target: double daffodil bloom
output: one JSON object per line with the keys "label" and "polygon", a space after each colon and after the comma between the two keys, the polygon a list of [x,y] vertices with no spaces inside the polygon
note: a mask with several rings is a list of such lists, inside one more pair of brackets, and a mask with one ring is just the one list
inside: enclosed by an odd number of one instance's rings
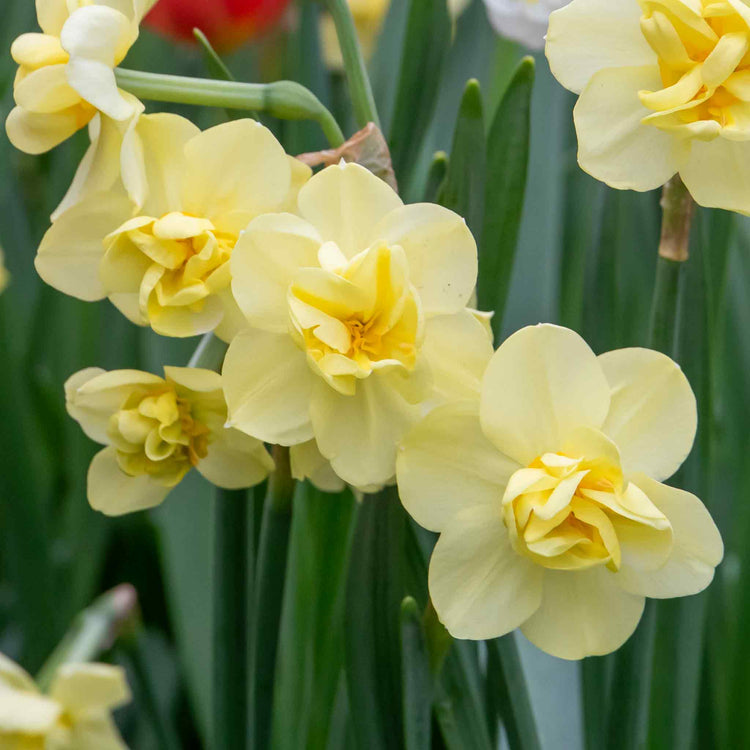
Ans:
{"label": "double daffodil bloom", "polygon": [[[84,300],[110,299],[134,324],[149,325],[158,333],[182,338],[212,331],[229,341],[243,321],[232,297],[229,259],[238,237],[250,220],[264,213],[292,207],[299,187],[309,177],[311,169],[287,155],[269,130],[249,118],[226,123],[202,132],[185,118],[164,114],[139,117],[133,133],[141,157],[124,162],[121,140],[116,132],[105,132],[109,145],[100,138],[87,173],[109,185],[121,166],[134,165],[107,190],[96,192],[89,185],[68,210],[59,215],[41,242],[36,261],[38,273],[49,285]],[[133,200],[134,192],[143,196],[140,204]]]}
{"label": "double daffodil bloom", "polygon": [[579,163],[584,170],[613,187],[643,191],[659,187],[678,172],[694,199],[701,205],[750,213],[750,5],[744,0],[575,0],[551,16],[546,49],[552,72],[565,87],[581,95],[574,112],[579,144]]}
{"label": "double daffodil bloom", "polygon": [[214,485],[229,489],[249,487],[262,482],[273,468],[273,462],[262,443],[225,425],[227,417],[220,376],[213,371],[196,368],[165,367],[165,378],[135,370],[104,371],[98,368],[85,369],[70,377],[65,385],[67,410],[91,439],[107,446],[94,457],[88,471],[88,499],[93,508],[109,515],[117,515],[153,507],[161,503],[172,488],[194,467]]}
{"label": "double daffodil bloom", "polygon": [[124,58],[138,36],[139,23],[155,0],[36,0],[37,19],[43,33],[25,33],[12,43],[11,55],[19,66],[14,85],[15,107],[7,117],[6,128],[10,141],[20,150],[33,154],[43,153],[65,140],[90,122],[98,112],[117,121],[129,120],[139,112],[140,104],[135,98],[118,91],[113,70]]}
{"label": "double daffodil bloom", "polygon": [[464,221],[454,213],[431,203],[405,206],[391,187],[357,164],[341,164],[324,169],[299,190],[298,205],[301,216],[274,213],[254,219],[240,238],[231,259],[233,294],[249,325],[231,341],[223,372],[231,425],[269,443],[297,445],[315,438],[319,451],[340,478],[358,488],[382,485],[394,476],[396,445],[408,427],[445,394],[470,392],[492,351],[485,327],[465,306],[473,290],[477,271],[477,247]]}
{"label": "double daffodil bloom", "polygon": [[100,750],[127,750],[111,717],[112,710],[130,701],[130,694],[123,670],[119,667],[102,664],[65,664],[58,669],[48,694],[42,695],[27,672],[0,653],[0,747],[5,749],[42,750],[53,748],[57,750],[80,750],[84,748]]}
{"label": "double daffodil bloom", "polygon": [[502,343],[486,370],[479,399],[468,399],[437,407],[405,437],[399,453],[397,477],[403,505],[419,524],[441,534],[430,563],[429,588],[439,618],[456,638],[484,639],[498,637],[518,627],[537,646],[555,656],[572,659],[612,652],[630,636],[640,620],[646,597],[665,598],[695,594],[708,586],[723,555],[722,540],[707,510],[696,496],[661,483],[676,471],[690,452],[696,429],[696,404],[690,386],[679,367],[665,355],[646,349],[622,349],[596,357],[578,334],[555,325],[524,328]]}

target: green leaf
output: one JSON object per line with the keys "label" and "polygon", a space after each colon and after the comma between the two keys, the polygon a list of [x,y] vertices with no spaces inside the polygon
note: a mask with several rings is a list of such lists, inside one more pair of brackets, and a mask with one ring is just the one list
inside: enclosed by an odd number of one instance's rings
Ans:
{"label": "green leaf", "polygon": [[413,597],[406,597],[401,604],[401,640],[404,736],[405,750],[428,750],[431,746],[432,696],[432,679],[429,656],[419,608]]}
{"label": "green leaf", "polygon": [[531,95],[534,81],[534,60],[528,56],[519,64],[501,101],[490,128],[487,146],[487,173],[484,215],[479,257],[478,302],[481,309],[494,310],[493,327],[495,337],[499,337],[515,254],[523,207],[528,165],[530,138]]}
{"label": "green leaf", "polygon": [[448,156],[444,151],[439,151],[434,154],[428,173],[423,197],[423,201],[433,203],[438,202],[438,198],[445,180],[448,168]]}
{"label": "green leaf", "polygon": [[438,203],[464,217],[477,242],[480,241],[484,213],[486,157],[485,136],[482,96],[478,80],[472,79],[466,85],[459,110],[446,177],[438,197]]}
{"label": "green leaf", "polygon": [[274,704],[282,708],[274,712],[272,747],[281,750],[294,750],[305,747],[325,747],[334,711],[337,692],[343,676],[343,658],[342,648],[346,574],[357,507],[349,490],[335,495],[325,494],[306,483],[295,496],[286,584],[277,665]]}
{"label": "green leaf", "polygon": [[452,26],[445,0],[411,0],[403,51],[399,83],[389,140],[394,169],[398,180],[408,186],[420,151],[419,147],[428,128],[436,105],[444,63],[451,41]]}
{"label": "green leaf", "polygon": [[394,488],[388,488],[377,494],[364,496],[355,530],[346,590],[345,639],[344,645],[349,702],[358,747],[374,750],[388,750],[393,747],[394,738],[402,736],[402,715],[399,611],[404,592],[402,562],[404,546],[404,535],[407,519]]}

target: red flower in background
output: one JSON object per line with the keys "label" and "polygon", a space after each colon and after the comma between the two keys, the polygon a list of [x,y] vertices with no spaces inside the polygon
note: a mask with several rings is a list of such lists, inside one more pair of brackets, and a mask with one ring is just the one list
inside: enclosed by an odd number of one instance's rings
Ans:
{"label": "red flower in background", "polygon": [[159,0],[144,20],[144,24],[155,30],[177,39],[194,42],[193,29],[197,27],[202,31],[216,48],[226,50],[237,46],[261,33],[278,21],[289,4],[291,0]]}

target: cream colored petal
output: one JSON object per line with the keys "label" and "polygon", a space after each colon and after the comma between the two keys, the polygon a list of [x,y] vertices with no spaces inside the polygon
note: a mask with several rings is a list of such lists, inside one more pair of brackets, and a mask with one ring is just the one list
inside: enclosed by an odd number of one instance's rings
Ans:
{"label": "cream colored petal", "polygon": [[690,493],[667,486],[641,474],[636,474],[632,480],[668,518],[673,529],[673,547],[671,555],[665,564],[657,570],[646,572],[624,567],[615,577],[620,586],[625,590],[637,594],[654,598],[666,598],[696,594],[706,588],[712,582],[715,567],[721,562],[723,555],[723,544],[721,536],[708,511],[698,498]]}
{"label": "cream colored petal", "polygon": [[477,397],[480,391],[482,378],[494,351],[485,327],[470,310],[465,309],[455,314],[437,316],[426,321],[425,329],[425,339],[421,349],[421,355],[428,362],[439,398],[448,400]]}
{"label": "cream colored petal", "polygon": [[68,85],[66,74],[66,66],[62,64],[48,65],[33,71],[17,81],[13,91],[16,104],[20,107],[31,112],[40,113],[54,113],[79,104],[81,99],[77,92]]}
{"label": "cream colored petal", "polygon": [[321,240],[315,229],[306,221],[290,214],[267,214],[252,221],[237,242],[231,257],[232,289],[235,300],[250,323],[265,330],[280,332],[286,331],[289,325],[289,313],[287,301],[288,290],[294,276],[300,268],[318,267],[318,251],[321,245]]}
{"label": "cream colored petal", "polygon": [[195,367],[185,367],[165,366],[164,370],[166,378],[189,392],[209,394],[218,396],[221,392],[222,386],[221,376],[215,371],[203,368]]}
{"label": "cream colored petal", "polygon": [[76,108],[54,113],[42,114],[29,112],[19,107],[15,107],[9,114],[5,122],[6,132],[11,143],[19,150],[34,155],[43,153],[53,148],[77,132],[86,123],[81,123]]}
{"label": "cream colored petal", "polygon": [[214,334],[224,342],[230,343],[237,334],[248,327],[248,323],[244,315],[237,304],[230,287],[218,292],[217,296],[221,301],[223,308],[223,316],[221,321],[218,326],[214,329]]}
{"label": "cream colored petal", "polygon": [[642,90],[659,90],[662,86],[658,66],[605,69],[595,74],[583,91],[574,111],[574,118],[579,142],[578,161],[583,170],[614,188],[647,191],[660,187],[683,167],[688,157],[690,145],[688,140],[678,139],[673,134],[641,121],[651,112],[639,101],[638,92]]}
{"label": "cream colored petal", "polygon": [[510,632],[521,624],[537,610],[541,601],[543,569],[513,551],[499,508],[490,504],[467,509],[453,517],[452,521],[443,531],[433,551],[429,569],[429,588],[432,601],[441,621],[455,638],[486,639],[498,637]]}
{"label": "cream colored petal", "polygon": [[506,485],[510,477],[520,466],[497,450],[485,437],[480,427],[477,401],[459,401],[437,407],[409,431],[400,444],[397,459],[397,477],[400,497],[405,508],[420,525],[432,531],[442,531],[450,526],[454,516],[462,510],[479,505],[486,505],[500,509]]}
{"label": "cream colored petal", "polygon": [[153,374],[132,370],[120,370],[107,372],[99,368],[87,368],[71,376],[65,383],[66,407],[70,416],[78,422],[84,431],[92,440],[104,444],[110,443],[107,433],[109,418],[120,409],[125,400],[136,388],[162,385],[164,380]]}
{"label": "cream colored petal", "polygon": [[703,206],[721,208],[748,214],[750,209],[750,141],[731,141],[721,137],[709,142],[693,141],[690,157],[680,170],[680,175],[695,201]]}
{"label": "cream colored petal", "polygon": [[277,334],[250,328],[238,334],[230,345],[225,358],[222,374],[231,425],[254,437],[269,443],[290,445],[306,441],[313,437],[309,413],[310,398],[315,377],[308,366],[305,355],[286,334]]}
{"label": "cream colored petal", "polygon": [[185,146],[186,173],[182,196],[185,212],[210,218],[218,225],[222,216],[241,209],[251,217],[278,209],[287,197],[291,183],[291,168],[283,148],[269,130],[254,120],[240,119],[211,128],[191,139]]}
{"label": "cream colored petal", "polygon": [[115,449],[110,447],[104,449],[95,455],[90,465],[87,480],[87,495],[91,507],[109,516],[117,516],[154,507],[161,503],[172,488],[163,486],[146,475],[131,477],[122,471],[117,462]]}
{"label": "cream colored petal", "polygon": [[38,694],[13,690],[0,686],[0,746],[8,747],[14,750],[16,746],[4,744],[3,735],[46,735],[54,726],[62,712],[61,706],[53,700]]}
{"label": "cream colored petal", "polygon": [[402,206],[402,202],[398,196],[386,183],[358,164],[350,163],[330,166],[311,178],[299,192],[298,203],[302,216],[315,226],[324,241],[333,241],[349,259],[369,246],[374,227],[391,211]]}
{"label": "cream colored petal", "polygon": [[546,570],[544,576],[542,602],[540,607],[521,627],[523,634],[539,648],[556,657],[566,659],[580,659],[588,656],[608,654],[621,646],[632,634],[641,618],[645,601],[643,597],[626,593],[616,583],[611,572],[604,567],[599,566],[581,571],[566,571]]}
{"label": "cream colored petal", "polygon": [[131,215],[132,206],[125,196],[116,193],[95,194],[87,200],[74,206],[59,217],[45,234],[39,247],[35,262],[36,270],[44,281],[60,291],[86,301],[96,301],[106,296],[99,274],[99,268],[104,252],[104,238]]}
{"label": "cream colored petal", "polygon": [[31,676],[21,667],[2,653],[0,653],[0,688],[10,688],[27,692],[37,692],[37,688]]}
{"label": "cream colored petal", "polygon": [[291,180],[290,187],[285,200],[277,210],[282,212],[297,213],[298,209],[297,202],[299,192],[304,185],[312,177],[312,169],[295,157],[287,156],[291,171]]}
{"label": "cream colored petal", "polygon": [[397,446],[407,430],[419,418],[419,408],[409,401],[409,376],[397,371],[379,370],[357,383],[355,395],[342,395],[321,378],[317,380],[310,403],[310,414],[315,435],[321,453],[330,460],[336,474],[355,487],[383,484],[389,481],[395,472]]}
{"label": "cream colored petal", "polygon": [[212,432],[207,456],[198,463],[197,469],[206,479],[216,486],[229,489],[235,489],[255,486],[264,480],[274,468],[274,462],[262,442],[233,428],[223,428]]}
{"label": "cream colored petal", "polygon": [[71,745],[76,750],[128,750],[121,738],[113,719],[105,712],[100,712],[88,716],[76,722],[72,728],[70,741]]}
{"label": "cream colored petal", "polygon": [[318,489],[324,492],[339,493],[345,489],[345,483],[333,470],[329,461],[320,453],[315,440],[311,440],[291,447],[290,454],[292,476],[299,481],[307,479]]}
{"label": "cream colored petal", "polygon": [[609,386],[593,352],[579,335],[566,328],[545,324],[522,329],[507,339],[492,357],[485,374],[482,386],[480,416],[484,432],[498,449],[525,466],[543,454],[560,450],[571,431],[578,427],[600,428],[608,412],[610,400]]}
{"label": "cream colored petal", "polygon": [[187,338],[212,332],[220,323],[223,317],[224,309],[222,302],[216,296],[212,295],[204,299],[199,309],[195,309],[191,306],[171,306],[163,307],[149,303],[147,319],[150,325],[155,332],[165,336],[183,338]]}
{"label": "cream colored petal", "polygon": [[697,428],[697,409],[694,395],[687,379],[677,364],[661,353],[647,349],[634,348],[614,351],[601,355],[598,359],[612,390],[610,409],[602,429],[618,445],[624,473],[642,472],[660,481],[668,478],[678,469],[690,452]]}
{"label": "cream colored petal", "polygon": [[75,715],[90,710],[113,709],[130,701],[131,697],[124,670],[120,667],[106,664],[86,663],[84,664],[63,664],[58,670],[50,688],[50,697],[60,703],[68,711]]}
{"label": "cream colored petal", "polygon": [[410,281],[418,290],[425,314],[455,313],[466,306],[475,287],[477,275],[477,250],[476,243],[464,220],[453,212],[440,206],[431,204],[415,204],[401,207],[391,212],[374,228],[369,236],[368,246],[378,241],[402,247],[408,260]]}
{"label": "cream colored petal", "polygon": [[132,115],[132,104],[119,93],[114,74],[114,68],[135,39],[132,26],[128,18],[118,11],[101,5],[91,5],[76,9],[65,23],[60,36],[62,46],[70,55],[67,71],[68,82],[84,99],[108,116],[116,120],[125,120]]}
{"label": "cream colored petal", "polygon": [[59,36],[63,26],[69,14],[66,0],[36,0],[36,11],[39,24],[42,30],[47,34],[55,36]]}
{"label": "cream colored petal", "polygon": [[546,39],[546,53],[552,73],[563,86],[579,94],[593,76],[602,69],[646,65],[656,65],[657,58],[641,31],[640,22],[643,11],[640,4],[631,0],[575,0],[551,14]]}

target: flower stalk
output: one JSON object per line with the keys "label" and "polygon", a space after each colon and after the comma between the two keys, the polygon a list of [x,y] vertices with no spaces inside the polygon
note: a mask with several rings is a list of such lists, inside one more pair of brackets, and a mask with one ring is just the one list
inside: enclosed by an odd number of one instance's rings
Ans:
{"label": "flower stalk", "polygon": [[278,118],[291,120],[310,119],[318,123],[332,147],[336,148],[344,142],[344,136],[335,119],[313,93],[300,84],[290,81],[281,81],[265,84],[261,84],[205,79],[149,73],[118,68],[115,72],[118,86],[141,99],[195,105],[264,112]]}
{"label": "flower stalk", "polygon": [[348,81],[356,120],[359,127],[364,128],[370,121],[380,128],[380,123],[371,86],[359,41],[349,5],[347,0],[325,0],[325,4],[334,22],[341,51]]}

